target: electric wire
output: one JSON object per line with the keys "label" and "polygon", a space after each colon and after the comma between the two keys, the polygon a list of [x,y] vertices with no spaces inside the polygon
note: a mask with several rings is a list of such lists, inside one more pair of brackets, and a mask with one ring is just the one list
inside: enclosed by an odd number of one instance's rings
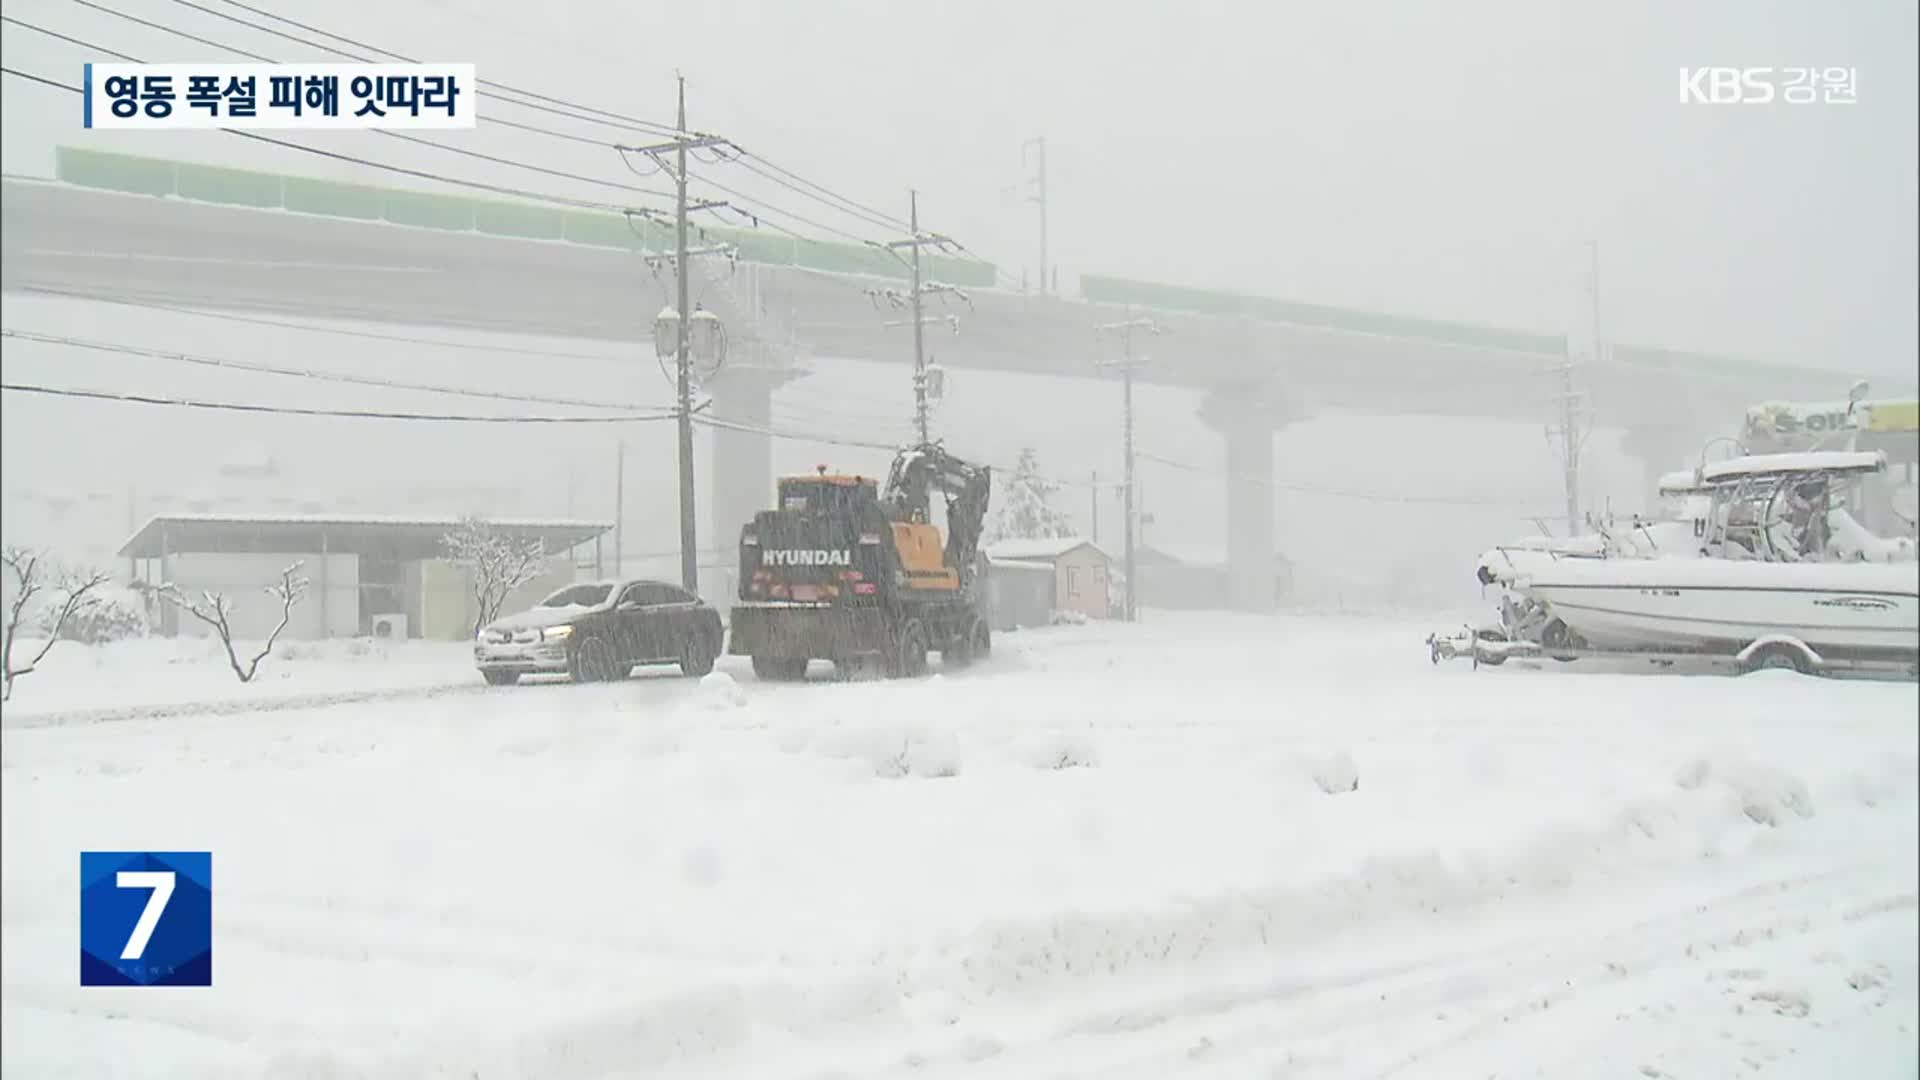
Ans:
{"label": "electric wire", "polygon": [[671,419],[670,415],[572,416],[531,415],[482,415],[311,408],[158,396],[0,381],[0,391],[193,409],[279,415],[411,421],[498,424],[595,424],[647,422]]}
{"label": "electric wire", "polygon": [[0,327],[0,337],[78,349],[173,361],[221,369],[308,379],[318,381],[531,404],[555,405],[606,410],[633,410],[645,407],[630,403],[612,404],[582,399],[502,392],[399,381],[346,373],[328,372],[217,358],[191,353],[153,349],[111,342],[46,334]]}

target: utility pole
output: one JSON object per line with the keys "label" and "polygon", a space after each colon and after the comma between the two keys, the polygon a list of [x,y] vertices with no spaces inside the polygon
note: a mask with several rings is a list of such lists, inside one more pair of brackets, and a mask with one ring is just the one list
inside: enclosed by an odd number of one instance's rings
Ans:
{"label": "utility pole", "polygon": [[1099,539],[1099,503],[1100,491],[1097,471],[1092,471],[1090,477],[1091,540],[1097,546]]}
{"label": "utility pole", "polygon": [[[680,536],[682,585],[687,591],[698,593],[698,560],[693,455],[691,375],[692,317],[690,310],[690,253],[688,249],[688,213],[725,204],[705,200],[689,206],[687,157],[691,150],[732,146],[730,139],[690,132],[686,125],[685,76],[677,76],[677,116],[674,136],[669,141],[641,147],[615,146],[624,155],[632,151],[648,155],[673,175],[675,186],[675,242],[676,302],[671,331],[674,335],[676,407],[678,447]],[[656,322],[656,336],[661,324]]]}
{"label": "utility pole", "polygon": [[[1567,528],[1569,537],[1581,535],[1583,522],[1581,513],[1580,486],[1581,455],[1590,430],[1590,416],[1577,385],[1575,373],[1575,350],[1569,341],[1561,366],[1560,413],[1557,426],[1548,429],[1549,440],[1558,442],[1557,451],[1562,463]],[[1600,319],[1597,241],[1589,244],[1590,256],[1586,283],[1591,317],[1589,363],[1597,366],[1605,348]]]}
{"label": "utility pole", "polygon": [[[926,245],[948,250],[956,246],[952,240],[942,234],[922,232],[918,223],[917,191],[910,191],[910,238],[878,246],[890,253],[910,270],[910,292],[904,301],[894,289],[868,289],[867,293],[877,301],[883,298],[895,307],[908,306],[913,330],[915,407],[914,424],[920,445],[930,444],[929,374],[924,345],[924,297],[929,294],[952,294],[971,304],[966,294],[954,286],[923,280],[920,248]],[[898,253],[901,248],[910,249],[910,256],[904,257]],[[958,328],[958,317],[948,316],[949,320]]]}
{"label": "utility pole", "polygon": [[1037,190],[1028,199],[1038,205],[1039,238],[1039,291],[1045,296],[1049,291],[1048,222],[1046,166],[1046,143],[1044,136],[1031,139],[1023,144],[1023,159],[1030,148],[1033,152],[1035,172],[1032,180]]}
{"label": "utility pole", "polygon": [[1138,532],[1136,509],[1136,459],[1134,442],[1133,374],[1142,361],[1136,359],[1133,341],[1136,333],[1161,334],[1161,328],[1149,318],[1130,319],[1097,327],[1097,332],[1120,335],[1122,343],[1122,358],[1118,361],[1099,361],[1096,366],[1109,369],[1117,368],[1121,374],[1123,393],[1123,456],[1124,462],[1122,488],[1123,570],[1125,580],[1124,619],[1131,622],[1137,619],[1136,537]]}
{"label": "utility pole", "polygon": [[615,533],[613,561],[614,576],[619,577],[622,572],[622,560],[624,549],[624,440],[616,443],[615,492]]}
{"label": "utility pole", "polygon": [[[929,443],[929,430],[923,324],[923,290],[919,244],[915,243],[911,248],[912,281],[911,312],[914,349],[915,422],[920,445]],[[910,231],[917,239],[920,233],[917,212],[917,191],[910,191]]]}

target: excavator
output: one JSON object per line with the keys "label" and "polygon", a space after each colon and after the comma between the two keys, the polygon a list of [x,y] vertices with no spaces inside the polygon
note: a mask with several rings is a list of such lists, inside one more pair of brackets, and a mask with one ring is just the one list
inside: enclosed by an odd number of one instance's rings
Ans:
{"label": "excavator", "polygon": [[[965,667],[991,654],[991,634],[981,610],[985,560],[979,548],[990,496],[990,468],[957,459],[937,443],[922,443],[899,451],[882,486],[871,477],[829,473],[824,465],[815,474],[780,478],[773,509],[759,511],[741,532],[739,597],[731,617],[728,653],[751,657],[756,677],[774,681],[799,681],[813,659],[831,661],[840,676],[919,677],[928,671],[930,650],[939,650],[946,668]],[[943,497],[946,535],[930,520],[934,494]]]}

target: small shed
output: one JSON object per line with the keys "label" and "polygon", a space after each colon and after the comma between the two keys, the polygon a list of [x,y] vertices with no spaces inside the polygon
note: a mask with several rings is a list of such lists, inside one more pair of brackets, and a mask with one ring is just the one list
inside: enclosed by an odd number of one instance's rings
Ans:
{"label": "small shed", "polygon": [[[232,603],[235,638],[262,638],[280,618],[279,606],[264,592],[286,566],[299,561],[311,588],[288,624],[285,636],[292,639],[360,636],[391,628],[397,636],[460,639],[473,633],[474,601],[466,570],[445,560],[441,540],[461,523],[457,517],[187,513],[155,515],[122,546],[119,555],[133,561],[137,576],[149,584],[174,583],[191,597],[207,589],[225,594]],[[552,520],[490,520],[486,524],[501,536],[542,542],[550,561],[547,572],[509,596],[507,611],[526,605],[574,578],[573,548],[597,542],[612,526],[604,522]],[[204,632],[197,622],[164,605],[156,612],[164,635]]]}
{"label": "small shed", "polygon": [[1052,620],[1053,613],[1070,612],[1089,618],[1108,618],[1111,614],[1111,557],[1092,542],[1080,537],[1004,540],[985,546],[992,579],[1007,581],[1008,603],[1019,611],[1021,617],[1031,617],[1029,609],[1044,601],[1047,616],[1017,625],[1035,625]]}
{"label": "small shed", "polygon": [[997,560],[989,557],[987,578],[988,620],[994,631],[1006,632],[1024,627],[1049,625],[1052,621],[1056,591],[1055,570],[1051,563],[1019,560]]}

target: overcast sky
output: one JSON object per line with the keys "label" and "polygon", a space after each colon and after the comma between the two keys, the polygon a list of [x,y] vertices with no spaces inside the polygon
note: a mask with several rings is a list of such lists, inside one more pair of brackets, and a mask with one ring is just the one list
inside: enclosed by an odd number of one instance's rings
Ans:
{"label": "overcast sky", "polygon": [[[1614,338],[1827,366],[1848,373],[1912,374],[1916,349],[1916,5],[1875,0],[1632,0],[1574,5],[1521,0],[1252,3],[981,2],[931,6],[827,0],[682,4],[334,3],[321,7],[249,0],[352,38],[421,57],[476,62],[484,77],[645,117],[670,120],[675,68],[689,75],[692,119],[813,180],[896,214],[917,185],[926,221],[1000,262],[1014,280],[1038,261],[1034,206],[1024,201],[1023,141],[1047,138],[1053,258],[1064,274],[1099,272],[1552,331],[1578,324],[1588,240],[1599,241],[1604,322]],[[1681,65],[1854,67],[1860,80],[1857,105],[1682,106]],[[77,99],[9,79],[4,93],[6,169],[42,174],[55,141],[80,142]],[[8,14],[156,61],[212,57],[215,51],[64,0],[9,0]],[[216,135],[94,135],[93,143],[289,171],[338,175],[353,168]],[[391,161],[570,195],[613,197],[605,188],[532,176],[364,134],[312,141]],[[611,152],[485,126],[449,136],[465,145],[612,179],[633,180]],[[166,0],[120,0],[120,10],[283,60],[320,58],[319,52]],[[6,63],[75,81],[86,51],[6,26]],[[782,209],[870,237],[880,231],[721,165],[709,175]],[[499,114],[568,128],[568,121],[497,107]],[[210,7],[249,20],[259,17],[212,0]]]}

